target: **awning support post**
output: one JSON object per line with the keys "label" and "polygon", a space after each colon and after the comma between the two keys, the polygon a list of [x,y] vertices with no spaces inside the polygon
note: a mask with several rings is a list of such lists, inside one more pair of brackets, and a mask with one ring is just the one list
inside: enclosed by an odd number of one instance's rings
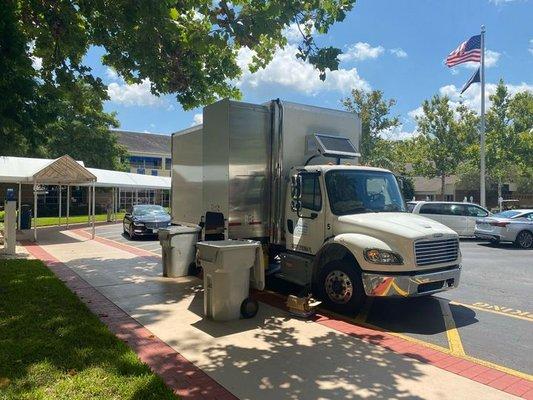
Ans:
{"label": "awning support post", "polygon": [[22,196],[21,195],[22,189],[22,185],[19,181],[18,188],[18,212],[17,229],[20,230],[21,230],[21,200]]}
{"label": "awning support post", "polygon": [[88,215],[88,223],[89,225],[91,218],[90,220],[91,212],[91,203],[92,205],[91,196],[91,186],[88,186],[87,189],[88,190],[87,197]]}
{"label": "awning support post", "polygon": [[67,196],[66,221],[66,227],[68,230],[69,226],[69,220],[70,202],[70,185],[67,185]]}
{"label": "awning support post", "polygon": [[37,240],[37,193],[36,189],[37,189],[35,182],[33,187],[34,197],[34,201],[33,220],[33,237],[35,243]]}
{"label": "awning support post", "polygon": [[92,239],[96,238],[95,237],[95,182],[93,182],[92,189],[93,193],[92,194]]}
{"label": "awning support post", "polygon": [[58,185],[58,194],[59,206],[58,221],[58,225],[61,226],[61,222],[62,206],[62,185]]}

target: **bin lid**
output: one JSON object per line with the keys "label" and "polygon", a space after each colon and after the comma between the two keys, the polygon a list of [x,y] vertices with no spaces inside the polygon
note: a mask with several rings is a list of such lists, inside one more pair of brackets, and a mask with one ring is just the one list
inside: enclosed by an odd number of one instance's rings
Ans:
{"label": "bin lid", "polygon": [[203,246],[217,248],[222,248],[226,249],[244,247],[258,247],[259,242],[255,241],[243,240],[237,239],[239,240],[235,240],[227,239],[229,240],[211,241],[207,241],[197,242],[197,246],[201,247]]}
{"label": "bin lid", "polygon": [[179,225],[175,226],[171,226],[166,228],[162,228],[158,230],[161,232],[162,230],[170,236],[178,235],[183,234],[189,234],[193,233],[197,234],[200,230],[201,232],[201,227],[197,226],[190,226]]}

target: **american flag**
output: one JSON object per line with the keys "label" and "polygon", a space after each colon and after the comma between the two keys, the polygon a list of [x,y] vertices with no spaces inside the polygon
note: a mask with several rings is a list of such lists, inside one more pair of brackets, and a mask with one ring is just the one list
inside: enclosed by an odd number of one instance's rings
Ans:
{"label": "american flag", "polygon": [[466,41],[460,44],[458,48],[451,52],[446,59],[446,65],[449,67],[453,67],[459,64],[471,61],[476,62],[481,62],[481,35],[475,35]]}

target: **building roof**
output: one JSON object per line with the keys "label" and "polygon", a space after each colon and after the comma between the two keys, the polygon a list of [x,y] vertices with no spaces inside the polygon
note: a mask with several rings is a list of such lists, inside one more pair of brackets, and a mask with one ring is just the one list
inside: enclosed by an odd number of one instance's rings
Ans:
{"label": "building roof", "polygon": [[157,134],[118,130],[112,130],[118,137],[118,142],[127,148],[128,152],[133,153],[147,153],[168,154],[170,157],[171,149],[171,136],[169,135]]}
{"label": "building roof", "polygon": [[93,181],[96,187],[116,187],[138,189],[170,189],[172,180],[168,177],[155,176],[92,168],[86,168],[82,161],[76,161],[66,155],[56,159],[42,159],[0,156],[0,183],[11,183],[63,185],[69,184],[78,186],[93,185]]}

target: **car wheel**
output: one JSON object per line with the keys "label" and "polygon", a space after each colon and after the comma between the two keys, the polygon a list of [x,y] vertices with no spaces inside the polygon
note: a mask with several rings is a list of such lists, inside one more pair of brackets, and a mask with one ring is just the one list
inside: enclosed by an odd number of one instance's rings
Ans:
{"label": "car wheel", "polygon": [[363,304],[366,298],[362,282],[361,273],[358,266],[343,260],[336,260],[326,264],[322,269],[319,275],[318,290],[320,299],[324,302],[325,306],[333,311],[345,314],[354,314],[358,312]]}
{"label": "car wheel", "polygon": [[516,246],[523,249],[529,249],[533,248],[533,234],[529,231],[524,230],[524,231],[519,232],[516,238],[515,243]]}

